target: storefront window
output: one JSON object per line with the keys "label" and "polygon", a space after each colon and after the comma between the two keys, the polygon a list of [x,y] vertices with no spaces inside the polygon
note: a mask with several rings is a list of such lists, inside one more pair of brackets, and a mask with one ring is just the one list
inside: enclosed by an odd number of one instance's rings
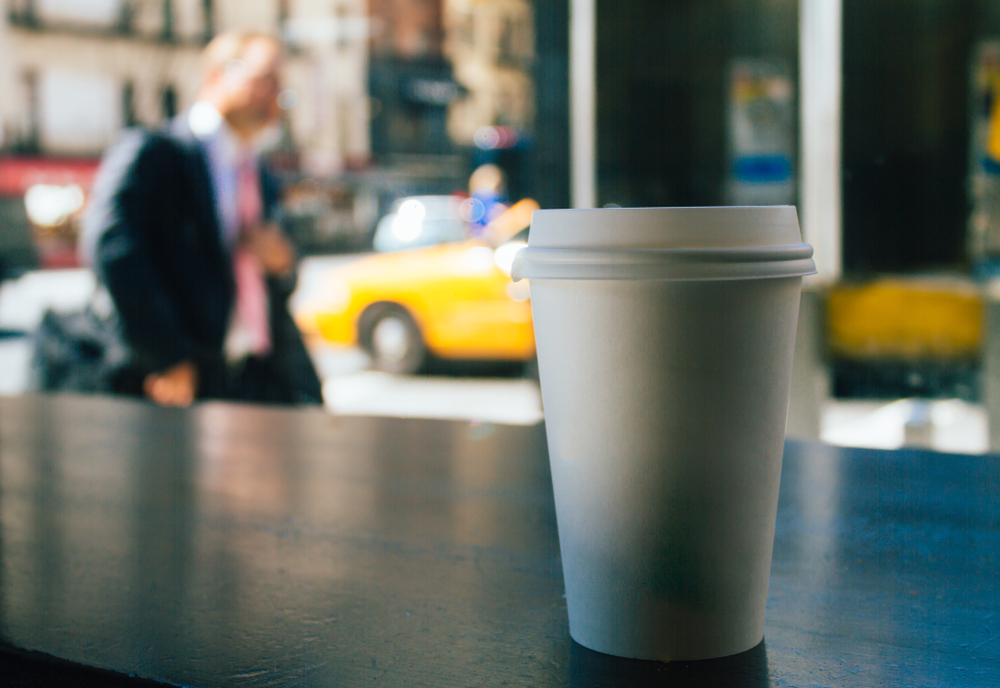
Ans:
{"label": "storefront window", "polygon": [[[721,205],[741,196],[733,187],[739,176],[770,182],[771,189],[755,201],[767,203],[794,203],[796,119],[795,113],[798,48],[798,3],[794,0],[763,2],[701,2],[686,0],[676,2],[598,3],[598,203],[626,206],[674,206]],[[741,124],[754,126],[752,131],[741,130]]]}

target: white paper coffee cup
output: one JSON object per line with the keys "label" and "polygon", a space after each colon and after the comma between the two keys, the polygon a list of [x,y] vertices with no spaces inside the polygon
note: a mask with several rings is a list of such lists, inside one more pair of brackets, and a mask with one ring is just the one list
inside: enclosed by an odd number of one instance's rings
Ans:
{"label": "white paper coffee cup", "polygon": [[730,655],[752,648],[762,640],[794,342],[802,276],[815,272],[811,247],[802,243],[794,207],[621,209],[535,211],[528,246],[515,257],[514,278],[529,278],[571,634],[584,647],[618,656],[662,660],[692,660]]}

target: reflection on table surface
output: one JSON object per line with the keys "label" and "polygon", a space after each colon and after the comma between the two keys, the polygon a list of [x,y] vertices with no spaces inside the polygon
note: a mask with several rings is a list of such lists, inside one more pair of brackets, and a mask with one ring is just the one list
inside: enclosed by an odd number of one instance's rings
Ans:
{"label": "reflection on table surface", "polygon": [[448,685],[615,686],[619,685],[840,686],[900,685],[971,686],[1000,684],[1000,640],[997,635],[1000,534],[1000,459],[957,457],[918,451],[853,450],[794,442],[787,444],[764,645],[727,660],[668,664],[620,660],[586,650],[569,640],[544,428],[447,421],[331,417],[323,412],[212,404],[181,411],[113,399],[31,396],[0,400],[0,627],[4,642],[83,664],[185,685]]}

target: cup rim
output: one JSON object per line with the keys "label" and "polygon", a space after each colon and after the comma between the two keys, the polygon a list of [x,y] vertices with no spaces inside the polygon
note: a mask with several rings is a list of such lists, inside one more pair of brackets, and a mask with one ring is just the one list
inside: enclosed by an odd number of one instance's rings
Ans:
{"label": "cup rim", "polygon": [[593,249],[528,247],[520,249],[515,256],[511,274],[514,281],[525,279],[684,280],[729,280],[794,277],[816,274],[812,245],[801,243],[782,246],[768,246],[653,249]]}

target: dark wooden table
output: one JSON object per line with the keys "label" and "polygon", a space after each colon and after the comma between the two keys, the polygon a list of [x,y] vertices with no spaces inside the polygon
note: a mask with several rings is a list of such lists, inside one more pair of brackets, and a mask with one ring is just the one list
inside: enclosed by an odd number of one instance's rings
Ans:
{"label": "dark wooden table", "polygon": [[187,411],[157,409],[144,403],[85,397],[0,398],[0,666],[0,680],[40,684],[126,685],[133,680],[84,670],[90,667],[187,686],[800,686],[1000,686],[1000,458],[945,455],[922,451],[863,451],[790,441],[786,448],[764,644],[740,656],[714,661],[669,664],[620,660],[584,650],[569,638],[543,426],[509,427],[480,423],[331,417],[322,413],[209,404]]}

